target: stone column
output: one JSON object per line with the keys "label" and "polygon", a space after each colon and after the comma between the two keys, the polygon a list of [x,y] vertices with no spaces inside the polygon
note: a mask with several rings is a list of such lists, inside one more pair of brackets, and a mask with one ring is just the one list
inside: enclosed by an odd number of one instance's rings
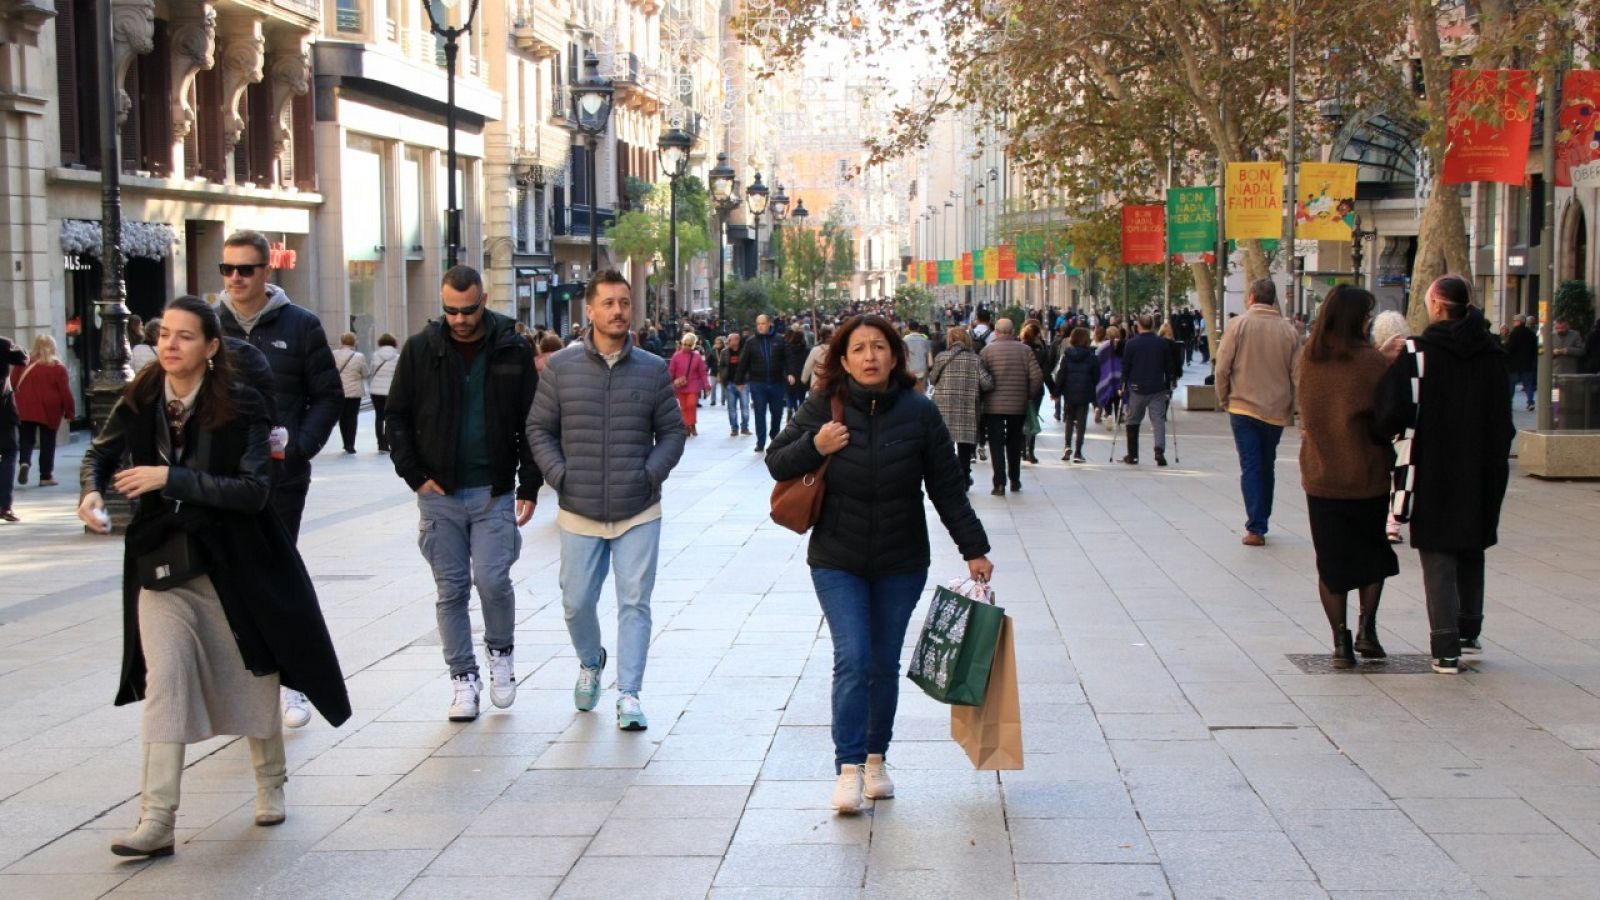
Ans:
{"label": "stone column", "polygon": [[293,137],[292,116],[292,100],[308,93],[311,81],[310,35],[301,35],[288,46],[274,50],[267,55],[272,88],[274,141],[274,186],[285,187],[284,166],[287,161],[296,173],[301,163],[292,156]]}
{"label": "stone column", "polygon": [[62,348],[63,324],[54,318],[50,281],[52,271],[61,271],[59,239],[49,232],[46,200],[47,133],[45,115],[49,98],[38,87],[49,84],[53,93],[56,73],[48,69],[39,43],[55,14],[44,0],[0,0],[0,183],[9,202],[0,205],[0,281],[8,285],[8,302],[0,303],[0,332],[11,335],[26,348],[33,334],[46,330],[56,335]]}
{"label": "stone column", "polygon": [[173,142],[172,154],[174,178],[186,177],[189,162],[185,150],[185,141],[193,132],[197,115],[190,98],[198,71],[212,69],[215,63],[217,15],[213,4],[203,3],[196,7],[174,15],[169,23],[170,35],[172,104]]}
{"label": "stone column", "polygon": [[240,108],[246,88],[251,84],[258,83],[264,79],[265,43],[261,21],[256,18],[223,18],[218,41],[223,69],[223,114],[226,120],[224,136],[226,146],[225,179],[229,184],[235,181],[234,155],[236,147],[243,136],[246,124]]}

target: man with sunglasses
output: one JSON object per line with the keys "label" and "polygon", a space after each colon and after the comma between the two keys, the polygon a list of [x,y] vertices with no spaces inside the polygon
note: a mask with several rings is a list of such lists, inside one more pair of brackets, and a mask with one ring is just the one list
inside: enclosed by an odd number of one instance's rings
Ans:
{"label": "man with sunglasses", "polygon": [[[316,314],[295,305],[279,287],[270,283],[270,243],[261,233],[243,229],[226,237],[219,269],[225,288],[218,312],[224,334],[258,349],[271,373],[271,392],[265,397],[273,414],[275,436],[283,436],[281,449],[275,442],[270,503],[292,540],[297,542],[311,477],[311,461],[326,443],[338,418],[344,394],[325,332]],[[284,688],[284,725],[300,728],[310,721],[311,708],[304,694]]]}
{"label": "man with sunglasses", "polygon": [[451,672],[453,692],[448,719],[468,722],[478,717],[481,685],[468,608],[472,585],[476,583],[483,617],[491,702],[501,709],[513,705],[517,687],[513,667],[514,590],[509,570],[520,554],[520,527],[531,519],[541,478],[522,428],[538,384],[531,346],[516,332],[513,320],[487,309],[481,274],[464,265],[446,271],[441,287],[442,316],[408,339],[398,358],[387,402],[385,429],[395,470],[416,493],[420,515],[418,544],[434,575],[437,593],[436,614],[444,656]]}

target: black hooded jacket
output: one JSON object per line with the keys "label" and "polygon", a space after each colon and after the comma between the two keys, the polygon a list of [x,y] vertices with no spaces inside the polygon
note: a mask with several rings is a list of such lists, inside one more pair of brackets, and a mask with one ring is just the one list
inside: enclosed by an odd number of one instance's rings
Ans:
{"label": "black hooded jacket", "polygon": [[1411,525],[1411,544],[1419,550],[1440,551],[1480,550],[1496,544],[1498,520],[1509,477],[1509,449],[1514,436],[1505,353],[1486,328],[1482,314],[1473,306],[1463,318],[1432,323],[1415,341],[1424,357],[1420,409],[1412,403],[1409,370],[1402,358],[1391,366],[1377,389],[1375,429],[1381,439],[1397,438],[1415,417],[1417,430],[1412,449],[1415,480]]}
{"label": "black hooded jacket", "polygon": [[[923,487],[965,560],[977,558],[990,552],[986,534],[966,496],[965,478],[944,421],[930,398],[904,389],[892,381],[884,391],[867,391],[850,378],[844,404],[844,421],[850,432],[850,444],[835,454],[826,474],[823,506],[809,542],[808,565],[863,575],[903,574],[928,570],[931,561]],[[820,391],[811,394],[770,447],[766,459],[770,474],[780,482],[818,469],[825,457],[815,448],[814,439],[822,425],[831,420],[831,394]]]}

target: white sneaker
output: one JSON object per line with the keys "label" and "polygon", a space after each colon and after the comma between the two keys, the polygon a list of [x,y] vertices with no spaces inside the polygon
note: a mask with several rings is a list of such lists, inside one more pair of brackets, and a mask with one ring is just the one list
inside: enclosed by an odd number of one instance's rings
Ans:
{"label": "white sneaker", "polygon": [[481,690],[481,681],[474,672],[452,677],[453,696],[448,715],[450,721],[462,722],[475,720],[479,714],[479,697]]}
{"label": "white sneaker", "polygon": [[498,708],[509,708],[514,702],[517,690],[517,684],[513,668],[513,651],[509,649],[502,651],[489,650],[487,651],[490,676],[490,694],[492,703]]}
{"label": "white sneaker", "polygon": [[887,773],[884,758],[881,754],[869,754],[863,767],[863,781],[865,797],[873,799],[885,799],[894,797],[894,783]]}
{"label": "white sneaker", "polygon": [[850,814],[860,811],[863,801],[862,778],[862,767],[854,764],[846,764],[841,766],[836,782],[831,804],[837,813]]}
{"label": "white sneaker", "polygon": [[284,725],[289,728],[300,728],[308,724],[311,718],[311,709],[306,695],[298,691],[282,688],[283,719]]}

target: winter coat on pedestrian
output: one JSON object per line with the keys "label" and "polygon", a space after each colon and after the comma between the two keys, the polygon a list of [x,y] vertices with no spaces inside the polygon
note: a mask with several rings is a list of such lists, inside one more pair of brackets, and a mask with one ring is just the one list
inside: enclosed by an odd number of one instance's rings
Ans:
{"label": "winter coat on pedestrian", "polygon": [[[843,420],[850,433],[850,444],[833,455],[825,481],[823,504],[808,545],[807,565],[873,577],[927,571],[931,562],[924,489],[965,560],[988,554],[988,539],[966,496],[966,478],[941,415],[931,400],[892,381],[881,391],[868,391],[851,379],[844,389]],[[770,475],[781,481],[813,472],[826,460],[813,443],[820,426],[832,420],[830,391],[812,393],[769,447],[766,460]]]}
{"label": "winter coat on pedestrian", "polygon": [[[431,479],[448,494],[456,491],[457,453],[462,416],[460,407],[466,370],[445,324],[436,319],[405,341],[385,409],[385,433],[395,471],[414,492]],[[485,310],[486,331],[480,353],[488,353],[485,387],[485,431],[490,453],[491,494],[497,497],[515,489],[518,500],[535,500],[542,476],[524,436],[523,425],[540,378],[534,369],[531,348],[515,331],[511,318]]]}
{"label": "winter coat on pedestrian", "polygon": [[[704,360],[697,350],[679,349],[668,364],[668,371],[674,384],[673,389],[676,393],[697,394],[710,387]],[[677,383],[679,378],[685,380],[681,386]]]}
{"label": "winter coat on pedestrian", "polygon": [[1178,373],[1174,371],[1175,358],[1171,342],[1151,332],[1141,332],[1126,342],[1122,355],[1123,378],[1130,391],[1142,394],[1155,394],[1165,392],[1176,382]]}
{"label": "winter coat on pedestrian", "polygon": [[1482,550],[1496,543],[1500,511],[1509,476],[1509,452],[1514,433],[1510,410],[1510,388],[1503,349],[1485,328],[1482,314],[1473,306],[1462,319],[1436,321],[1414,340],[1424,357],[1419,420],[1405,358],[1389,367],[1378,387],[1375,405],[1377,435],[1386,440],[1399,436],[1408,425],[1417,424],[1410,453],[1415,477],[1410,524],[1411,544],[1419,550],[1438,551]]}
{"label": "winter coat on pedestrian", "polygon": [[365,380],[370,373],[365,355],[350,347],[342,347],[334,352],[335,369],[341,380],[341,386],[344,399],[358,399],[364,397],[366,392]]}
{"label": "winter coat on pedestrian", "polygon": [[[344,678],[312,584],[299,555],[277,516],[267,506],[270,486],[268,432],[272,424],[258,391],[236,382],[232,397],[237,410],[233,420],[216,428],[203,425],[205,399],[203,392],[185,426],[184,463],[170,466],[166,487],[134,500],[134,516],[126,532],[123,583],[123,661],[116,706],[145,699],[146,667],[139,631],[137,558],[161,545],[174,530],[187,531],[211,564],[209,574],[247,670],[259,676],[278,672],[282,686],[303,692],[329,723],[337,726],[351,716]],[[159,395],[160,379],[155,396],[136,401],[120,398],[85,455],[81,472],[82,490],[106,492],[126,453],[134,466],[168,466],[171,439]]]}
{"label": "winter coat on pedestrian", "polygon": [[387,396],[390,392],[395,373],[398,367],[400,352],[398,348],[387,346],[380,346],[375,350],[371,359],[371,372],[368,390],[372,396]]}
{"label": "winter coat on pedestrian", "polygon": [[66,367],[58,361],[51,363],[38,362],[12,368],[10,376],[20,421],[39,424],[53,431],[57,430],[63,418],[70,419],[75,418],[75,406],[69,383]]}
{"label": "winter coat on pedestrian", "polygon": [[1574,329],[1569,329],[1566,333],[1552,332],[1551,357],[1551,370],[1553,375],[1570,375],[1579,373],[1580,363],[1585,351],[1585,342],[1583,336]]}
{"label": "winter coat on pedestrian", "polygon": [[1388,496],[1394,455],[1391,443],[1377,432],[1374,413],[1376,391],[1388,368],[1384,356],[1369,344],[1349,349],[1347,358],[1334,357],[1320,362],[1306,357],[1303,350],[1296,395],[1303,438],[1299,455],[1303,488],[1310,497],[1338,500],[1360,500]]}
{"label": "winter coat on pedestrian", "polygon": [[1505,344],[1508,371],[1514,373],[1533,372],[1537,367],[1538,339],[1531,328],[1520,322],[1508,332]]}
{"label": "winter coat on pedestrian", "polygon": [[611,523],[632,518],[660,501],[662,485],[681,456],[688,436],[664,361],[634,346],[630,334],[615,365],[609,365],[594,345],[591,330],[584,331],[582,341],[555,354],[547,365],[527,418],[526,437],[547,483],[558,492],[561,509],[593,521]]}
{"label": "winter coat on pedestrian", "polygon": [[755,334],[742,343],[739,362],[734,379],[736,385],[759,383],[787,385],[786,377],[789,373],[787,362],[788,347],[781,336],[775,333],[765,335]]}
{"label": "winter coat on pedestrian", "polygon": [[815,374],[818,368],[826,356],[828,348],[826,343],[817,343],[807,354],[802,365],[801,376],[801,382],[809,388],[814,388]]}
{"label": "winter coat on pedestrian", "polygon": [[1246,415],[1272,425],[1285,426],[1291,419],[1294,407],[1293,389],[1303,338],[1296,326],[1282,315],[1276,305],[1252,304],[1246,311],[1228,324],[1218,351],[1215,386],[1220,407],[1230,413]]}
{"label": "winter coat on pedestrian", "polygon": [[1108,340],[1102,342],[1096,350],[1099,376],[1096,387],[1096,406],[1103,411],[1109,410],[1113,402],[1122,392],[1123,377],[1121,351],[1116,342]]}
{"label": "winter coat on pedestrian", "polygon": [[960,444],[977,444],[978,416],[983,394],[993,390],[994,382],[993,376],[977,354],[962,344],[956,344],[938,355],[928,373],[929,383],[935,388],[933,398],[953,442]]}
{"label": "winter coat on pedestrian", "polygon": [[1064,346],[1053,378],[1065,402],[1072,405],[1086,405],[1094,402],[1097,388],[1100,378],[1100,365],[1094,349],[1088,347]]}
{"label": "winter coat on pedestrian", "polygon": [[1030,347],[1013,337],[997,333],[981,351],[980,357],[993,377],[995,388],[984,396],[983,413],[991,415],[1025,415],[1031,408],[1031,399],[1042,390],[1043,376],[1036,355]]}
{"label": "winter coat on pedestrian", "polygon": [[290,434],[281,481],[290,482],[309,480],[310,461],[322,449],[338,420],[344,395],[324,330],[316,314],[293,304],[284,292],[275,285],[267,285],[268,302],[248,332],[241,324],[227,299],[217,307],[224,335],[245,339],[265,355],[273,371],[275,390],[268,400],[274,425],[284,426]]}
{"label": "winter coat on pedestrian", "polygon": [[1044,340],[1036,337],[1032,342],[1026,342],[1026,346],[1032,351],[1042,376],[1040,388],[1033,393],[1030,397],[1038,395],[1042,391],[1047,389],[1054,394],[1056,390],[1050,377],[1052,372],[1050,348]]}

